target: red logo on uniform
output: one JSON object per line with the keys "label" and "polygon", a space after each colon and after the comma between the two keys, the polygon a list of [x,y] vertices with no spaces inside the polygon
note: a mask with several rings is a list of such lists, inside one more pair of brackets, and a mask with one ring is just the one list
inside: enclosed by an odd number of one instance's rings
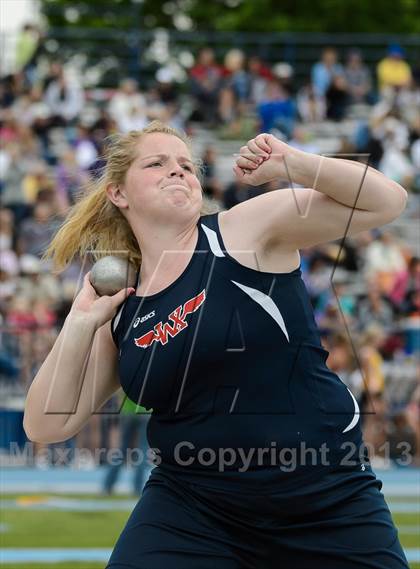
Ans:
{"label": "red logo on uniform", "polygon": [[136,346],[143,348],[148,348],[154,341],[159,342],[163,345],[166,345],[168,341],[168,336],[173,337],[188,326],[188,322],[186,320],[186,316],[194,312],[204,303],[205,297],[205,288],[204,290],[196,296],[176,308],[168,317],[172,322],[165,322],[163,325],[162,321],[155,325],[153,329],[139,337],[134,339]]}

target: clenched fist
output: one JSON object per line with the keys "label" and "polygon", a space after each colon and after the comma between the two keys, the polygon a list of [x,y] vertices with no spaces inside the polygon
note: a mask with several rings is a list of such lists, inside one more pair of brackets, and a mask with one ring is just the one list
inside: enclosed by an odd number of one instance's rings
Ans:
{"label": "clenched fist", "polygon": [[306,154],[291,147],[270,134],[262,133],[252,139],[245,145],[241,147],[239,156],[237,157],[234,171],[237,177],[241,182],[252,185],[261,185],[277,178],[286,179],[290,179],[292,175],[290,169],[289,164],[295,164],[300,154]]}

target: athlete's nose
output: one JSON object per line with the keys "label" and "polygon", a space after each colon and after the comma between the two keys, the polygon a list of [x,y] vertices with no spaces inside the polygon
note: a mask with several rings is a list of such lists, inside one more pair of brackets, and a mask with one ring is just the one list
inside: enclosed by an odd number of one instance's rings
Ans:
{"label": "athlete's nose", "polygon": [[173,163],[175,164],[170,165],[169,174],[170,177],[179,176],[183,178],[185,175],[185,173],[183,169],[178,163]]}

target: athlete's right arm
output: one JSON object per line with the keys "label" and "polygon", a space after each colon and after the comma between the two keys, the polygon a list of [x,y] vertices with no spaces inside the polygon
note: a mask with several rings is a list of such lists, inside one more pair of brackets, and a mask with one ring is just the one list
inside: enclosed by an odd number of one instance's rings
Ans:
{"label": "athlete's right arm", "polygon": [[76,298],[54,345],[35,377],[28,392],[25,407],[23,426],[29,439],[36,442],[47,443],[64,441],[77,434],[95,411],[99,410],[102,406],[120,386],[117,373],[117,350],[111,334],[110,321],[119,305],[124,301],[130,289],[123,289],[113,296],[98,297],[88,279],[89,273],[85,276],[83,287]]}

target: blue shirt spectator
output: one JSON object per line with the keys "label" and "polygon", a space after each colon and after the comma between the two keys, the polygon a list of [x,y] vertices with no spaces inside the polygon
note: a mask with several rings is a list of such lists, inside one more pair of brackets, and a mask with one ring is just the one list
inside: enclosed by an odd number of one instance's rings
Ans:
{"label": "blue shirt spectator", "polygon": [[273,129],[279,130],[289,138],[292,132],[296,120],[297,112],[296,104],[290,95],[282,85],[278,81],[274,80],[267,84],[266,95],[262,102],[257,106],[257,110],[260,121],[260,126],[261,132],[269,132]]}
{"label": "blue shirt spectator", "polygon": [[311,78],[316,97],[324,97],[331,83],[333,76],[338,75],[344,75],[344,71],[342,65],[337,62],[337,53],[335,49],[330,48],[326,48],[322,53],[321,61],[317,62],[312,68],[311,73]]}

